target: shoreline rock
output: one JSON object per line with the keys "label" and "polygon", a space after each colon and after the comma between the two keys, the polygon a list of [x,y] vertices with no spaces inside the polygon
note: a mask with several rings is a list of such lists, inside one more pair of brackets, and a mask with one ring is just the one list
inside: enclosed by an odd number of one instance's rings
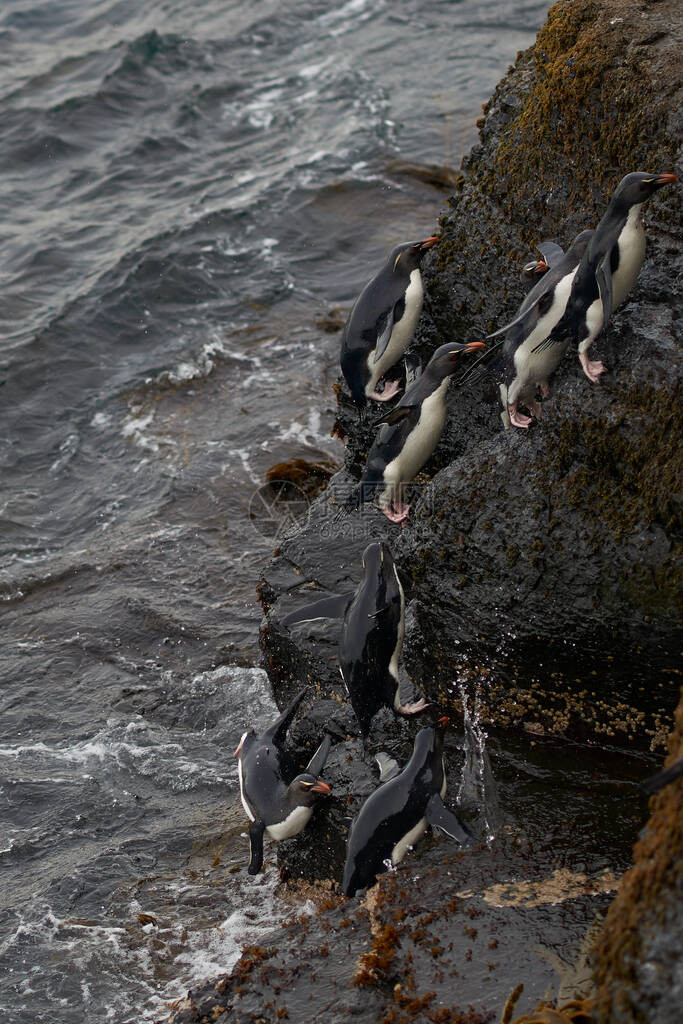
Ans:
{"label": "shoreline rock", "polygon": [[[278,848],[282,874],[292,879],[323,878],[338,871],[343,823],[376,779],[370,759],[363,760],[336,662],[338,625],[318,622],[288,632],[280,623],[287,613],[323,595],[350,589],[358,581],[362,550],[371,538],[391,544],[409,600],[405,660],[411,679],[456,720],[465,696],[476,692],[483,723],[525,748],[522,758],[510,757],[509,801],[520,795],[520,764],[539,753],[513,830],[501,829],[494,844],[463,852],[429,839],[415,856],[381,879],[369,900],[340,902],[332,893],[317,913],[273,934],[271,942],[247,951],[231,975],[197,988],[170,1014],[173,1024],[248,1020],[441,1022],[498,1020],[510,992],[523,979],[530,1009],[558,978],[536,949],[539,940],[570,964],[599,910],[606,910],[617,881],[604,858],[606,842],[598,817],[583,836],[581,871],[564,859],[576,856],[573,840],[583,789],[568,790],[573,737],[596,744],[595,757],[627,756],[614,747],[663,747],[679,692],[672,652],[681,613],[675,575],[680,552],[674,482],[680,470],[680,352],[673,332],[682,279],[679,188],[656,197],[645,211],[648,256],[632,296],[594,347],[611,371],[604,385],[591,387],[570,354],[557,372],[544,422],[528,432],[502,431],[495,387],[451,390],[448,429],[426,471],[409,525],[402,532],[373,509],[337,522],[337,503],[358,475],[373,432],[359,429],[347,392],[339,388],[337,431],[346,441],[346,463],[266,569],[259,589],[266,616],[261,634],[264,661],[280,708],[307,682],[316,698],[291,731],[301,757],[312,750],[324,725],[337,737],[325,776],[335,791],[329,815],[315,815],[311,830]],[[505,322],[523,296],[518,272],[544,237],[567,243],[579,229],[595,223],[620,176],[633,169],[675,170],[680,126],[678,54],[682,18],[675,1],[563,0],[553,6],[534,46],[520,55],[485,107],[478,144],[466,158],[441,226],[443,240],[425,268],[427,299],[414,348],[424,359],[445,340],[477,338]],[[381,714],[368,744],[404,760],[419,722],[398,722]],[[638,1000],[638,1021],[657,1022],[658,1002],[630,961],[631,1005]],[[534,790],[534,771],[557,787],[551,828],[540,813],[544,790]],[[621,981],[598,968],[601,1004]],[[462,752],[452,740],[447,760],[452,779],[461,768]],[[665,820],[652,834],[667,844],[675,835]],[[630,827],[637,801],[628,789]],[[665,886],[654,898],[670,899]]]}
{"label": "shoreline rock", "polygon": [[[336,431],[346,439],[346,465],[312,507],[307,522],[283,543],[260,584],[266,619],[260,638],[277,699],[284,703],[296,680],[308,677],[322,696],[338,693],[332,627],[290,637],[280,626],[281,617],[316,594],[349,589],[365,543],[374,538],[389,541],[414,615],[406,643],[406,667],[417,685],[453,715],[460,709],[453,682],[473,674],[487,679],[484,714],[490,724],[555,732],[572,738],[663,748],[677,697],[676,639],[680,637],[680,507],[676,481],[681,474],[681,352],[674,330],[681,303],[680,186],[672,186],[644,207],[648,248],[644,266],[631,297],[593,348],[610,369],[601,386],[588,383],[572,350],[564,358],[544,407],[544,420],[527,431],[502,431],[496,383],[450,391],[449,424],[421,483],[415,483],[415,506],[405,530],[390,525],[374,508],[335,522],[338,501],[358,477],[373,431],[360,427],[345,387],[339,389]],[[426,302],[414,347],[424,359],[447,338],[472,339],[505,322],[524,294],[519,271],[545,236],[567,244],[577,231],[596,222],[622,174],[631,169],[675,170],[681,119],[673,102],[681,86],[676,57],[681,17],[673,2],[628,4],[621,0],[579,0],[554,5],[534,47],[520,56],[487,105],[480,126],[481,143],[465,159],[459,186],[441,223],[442,241],[425,262]]]}

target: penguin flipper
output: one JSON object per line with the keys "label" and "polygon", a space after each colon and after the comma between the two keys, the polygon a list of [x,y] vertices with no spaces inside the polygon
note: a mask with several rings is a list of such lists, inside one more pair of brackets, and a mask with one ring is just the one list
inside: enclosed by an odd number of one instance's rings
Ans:
{"label": "penguin flipper", "polygon": [[342,618],[349,603],[353,597],[355,592],[351,591],[342,594],[330,596],[319,600],[290,613],[281,620],[281,624],[287,628],[296,623],[314,620],[320,618]]}
{"label": "penguin flipper", "polygon": [[549,268],[556,266],[565,255],[563,249],[557,244],[549,240],[545,240],[537,245],[538,250],[547,264]]}
{"label": "penguin flipper", "polygon": [[390,426],[402,423],[411,416],[419,418],[420,411],[418,406],[414,405],[402,406],[399,405],[383,416],[375,421],[375,425],[385,424]]}
{"label": "penguin flipper", "polygon": [[471,833],[463,824],[452,811],[445,806],[439,792],[433,794],[427,805],[425,815],[430,825],[439,829],[462,845],[468,845],[473,838]]}
{"label": "penguin flipper", "polygon": [[422,360],[415,354],[408,354],[404,356],[404,362],[406,375],[405,388],[406,391],[421,376],[422,370]]}
{"label": "penguin flipper", "polygon": [[332,739],[329,733],[326,734],[307,766],[306,771],[317,778],[320,774],[327,760],[332,744]]}
{"label": "penguin flipper", "polygon": [[603,329],[607,326],[612,315],[613,303],[612,280],[610,253],[608,252],[605,257],[601,260],[596,269],[596,278],[603,309]]}
{"label": "penguin flipper", "polygon": [[250,848],[251,854],[248,870],[248,874],[255,875],[260,871],[263,864],[263,843],[265,828],[265,823],[259,820],[255,820],[251,825],[249,829]]}
{"label": "penguin flipper", "polygon": [[374,354],[373,363],[377,363],[384,353],[389,343],[392,334],[394,323],[393,312],[393,308],[385,312],[379,320],[377,332],[377,340]]}
{"label": "penguin flipper", "polygon": [[400,767],[397,761],[389,755],[384,752],[378,752],[375,757],[380,773],[379,781],[382,783],[386,782],[400,774]]}
{"label": "penguin flipper", "polygon": [[263,735],[264,738],[270,738],[274,745],[279,748],[284,744],[287,731],[301,702],[304,698],[307,692],[307,688],[303,688],[296,696],[275,722]]}
{"label": "penguin flipper", "polygon": [[502,353],[498,351],[505,343],[507,339],[503,338],[490,348],[470,365],[463,375],[455,381],[455,386],[460,387],[466,384],[472,386],[481,382],[485,377],[503,368],[504,362]]}

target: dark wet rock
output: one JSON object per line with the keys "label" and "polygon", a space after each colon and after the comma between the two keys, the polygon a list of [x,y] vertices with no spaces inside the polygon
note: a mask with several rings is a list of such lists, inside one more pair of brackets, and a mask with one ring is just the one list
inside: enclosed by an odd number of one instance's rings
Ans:
{"label": "dark wet rock", "polygon": [[[449,422],[438,448],[414,487],[415,507],[405,529],[390,525],[374,508],[334,521],[338,505],[360,474],[374,432],[370,425],[361,427],[345,387],[339,389],[337,431],[346,438],[346,466],[315,505],[305,526],[285,540],[261,587],[267,616],[261,639],[278,701],[283,702],[301,677],[311,679],[320,694],[342,696],[335,658],[338,623],[319,624],[289,634],[279,626],[283,615],[308,599],[354,585],[364,544],[373,538],[389,541],[414,615],[406,640],[405,663],[416,684],[455,716],[460,708],[457,681],[472,675],[486,678],[485,715],[494,724],[661,747],[677,697],[675,638],[681,610],[680,591],[681,354],[675,328],[681,305],[680,185],[665,188],[644,209],[648,247],[644,267],[629,300],[593,348],[609,369],[598,387],[588,383],[571,348],[553,381],[543,420],[527,432],[502,429],[496,383],[451,390]],[[471,152],[441,225],[442,241],[425,262],[426,301],[414,348],[426,360],[436,346],[451,338],[473,339],[506,322],[525,292],[519,272],[545,237],[566,245],[579,230],[597,222],[617,182],[629,169],[676,170],[680,133],[678,55],[681,9],[671,0],[633,5],[620,0],[578,0],[554,5],[533,49],[521,55],[485,107],[480,144]]]}
{"label": "dark wet rock", "polygon": [[[683,779],[679,778],[661,790],[651,801],[652,814],[642,837],[634,849],[634,865],[622,879],[618,893],[609,910],[597,948],[597,1000],[598,1020],[603,1024],[656,1024],[678,1021],[683,1003],[683,841]],[[678,706],[675,729],[670,737],[667,767],[683,755],[683,699]]]}
{"label": "dark wet rock", "polygon": [[[525,777],[541,816],[528,818],[524,828],[503,832],[493,848],[480,845],[463,853],[453,842],[426,837],[395,871],[383,875],[378,886],[364,899],[343,900],[328,889],[318,892],[318,910],[309,916],[293,919],[264,936],[259,947],[248,948],[230,976],[198,987],[171,1013],[172,1024],[196,1024],[201,1021],[289,1020],[304,1024],[322,1021],[375,1024],[379,1021],[454,1022],[473,1024],[498,1021],[509,993],[523,979],[526,987],[517,1007],[520,1013],[532,1009],[541,998],[591,984],[584,973],[574,971],[588,926],[598,912],[606,910],[617,877],[605,869],[594,826],[586,830],[579,859],[576,855],[576,820],[566,819],[549,832],[542,816],[564,792],[579,809],[585,787],[579,773],[572,779],[557,777],[553,792],[538,793],[532,770]],[[519,770],[514,758],[496,766],[503,788],[501,796],[523,808],[531,793],[521,798]],[[449,737],[448,757],[458,760],[457,744]]]}

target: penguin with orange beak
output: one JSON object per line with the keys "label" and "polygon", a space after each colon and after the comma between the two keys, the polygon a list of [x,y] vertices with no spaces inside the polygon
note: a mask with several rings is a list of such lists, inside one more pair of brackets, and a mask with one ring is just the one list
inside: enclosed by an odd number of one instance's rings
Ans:
{"label": "penguin with orange beak", "polygon": [[446,397],[450,377],[456,371],[458,358],[461,354],[485,349],[484,342],[459,343],[451,342],[440,347],[435,351],[424,371],[407,390],[395,408],[380,420],[381,426],[369,453],[367,463],[358,487],[345,503],[344,510],[348,511],[376,498],[383,513],[392,522],[401,523],[408,517],[410,505],[403,502],[402,486],[412,480],[433,452],[441,436],[445,423],[447,410]]}
{"label": "penguin with orange beak", "polygon": [[384,755],[378,759],[382,773],[379,787],[366,800],[352,824],[348,839],[342,889],[345,896],[352,897],[358,890],[374,885],[377,876],[400,862],[410,848],[423,836],[429,824],[440,830],[463,846],[472,843],[472,835],[455,814],[443,804],[447,786],[444,759],[444,740],[449,718],[441,717],[436,725],[421,729],[415,738],[412,756],[403,770],[399,771],[397,764]]}
{"label": "penguin with orange beak", "polygon": [[234,754],[237,759],[242,804],[251,822],[249,832],[251,855],[248,874],[257,874],[262,867],[264,834],[278,841],[296,835],[303,830],[311,818],[315,804],[322,798],[330,795],[331,788],[318,777],[327,759],[331,746],[331,737],[327,734],[303,773],[286,783],[283,776],[283,765],[286,761],[285,743],[287,731],[306,692],[302,690],[273,724],[259,736],[253,729],[245,731]]}
{"label": "penguin with orange beak", "polygon": [[439,242],[439,236],[432,236],[421,241],[404,243],[394,248],[382,269],[367,283],[354,304],[343,331],[340,357],[341,369],[362,419],[365,414],[368,399],[384,402],[396,396],[401,389],[396,382],[386,383],[382,392],[377,392],[377,384],[387,371],[399,361],[412,340],[421,313],[423,302],[423,286],[420,266],[425,253]]}
{"label": "penguin with orange beak", "polygon": [[642,205],[663,186],[677,182],[677,175],[670,173],[633,172],[626,175],[617,186],[584,254],[574,278],[563,317],[548,337],[535,348],[534,352],[541,352],[558,345],[565,345],[572,337],[578,345],[579,361],[590,382],[597,383],[605,368],[602,362],[588,360],[588,350],[598,335],[609,323],[613,310],[623,303],[637,279],[645,256],[646,240],[641,217]]}

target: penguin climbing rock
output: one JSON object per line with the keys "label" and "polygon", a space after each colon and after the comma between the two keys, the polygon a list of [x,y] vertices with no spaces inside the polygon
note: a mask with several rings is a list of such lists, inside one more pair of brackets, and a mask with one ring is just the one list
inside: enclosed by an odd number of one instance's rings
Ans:
{"label": "penguin climbing rock", "polygon": [[423,288],[420,266],[424,254],[440,240],[437,235],[420,241],[403,244],[394,248],[386,264],[366,285],[354,304],[343,331],[340,359],[342,371],[360,415],[364,414],[368,398],[384,402],[398,394],[400,388],[395,382],[386,384],[382,392],[378,394],[376,387],[383,375],[398,362],[412,340],[422,310]]}
{"label": "penguin climbing rock", "polygon": [[331,792],[330,787],[318,777],[323,768],[331,746],[329,733],[325,738],[309,763],[305,772],[296,776],[289,784],[283,779],[283,762],[286,758],[284,748],[287,731],[306,692],[302,690],[273,724],[258,737],[253,729],[245,731],[234,754],[237,759],[242,804],[251,822],[249,832],[251,855],[248,874],[257,874],[263,863],[263,833],[277,841],[300,833],[310,820],[316,802]]}
{"label": "penguin climbing rock", "polygon": [[379,421],[381,426],[368,456],[367,464],[358,487],[345,504],[345,512],[377,497],[379,506],[388,519],[393,522],[402,522],[407,517],[410,506],[403,503],[401,492],[402,485],[412,480],[433,452],[442,433],[446,417],[446,395],[450,376],[455,372],[457,357],[464,352],[472,352],[486,348],[483,342],[458,343],[453,342],[437,348],[423,372],[408,389],[395,408]]}
{"label": "penguin climbing rock", "polygon": [[[504,409],[502,416],[504,425],[528,428],[533,420],[518,411],[518,403],[526,406],[536,419],[541,419],[541,406],[535,395],[538,387],[545,398],[550,392],[549,380],[560,362],[566,347],[556,346],[549,349],[536,349],[562,320],[579,263],[585,253],[593,235],[589,229],[578,234],[565,255],[558,245],[552,251],[546,248],[544,262],[550,267],[525,298],[513,320],[502,328],[490,335],[488,340],[502,336],[502,349],[486,366],[488,373],[502,367],[504,382],[501,386],[501,397]],[[542,243],[545,247],[553,243]]]}
{"label": "penguin climbing rock", "polygon": [[412,756],[404,769],[380,785],[363,804],[350,829],[342,885],[343,892],[348,898],[361,889],[373,885],[377,876],[401,861],[407,851],[425,832],[429,823],[462,844],[467,844],[472,838],[469,831],[443,803],[446,790],[446,778],[443,754],[444,738],[449,719],[443,716],[436,726],[421,729],[415,738]]}
{"label": "penguin climbing rock", "polygon": [[642,204],[663,186],[678,181],[676,175],[670,173],[650,174],[643,172],[632,172],[624,177],[617,187],[581,261],[574,279],[564,315],[548,337],[537,342],[537,352],[543,352],[560,345],[562,352],[568,340],[573,338],[578,346],[579,360],[588,379],[595,383],[606,368],[602,363],[588,360],[588,350],[602,329],[608,325],[613,311],[625,300],[637,278],[644,258],[646,242],[641,215]]}
{"label": "penguin climbing rock", "polygon": [[363,552],[363,577],[356,591],[321,600],[290,614],[283,619],[283,626],[322,617],[343,616],[339,653],[340,668],[363,738],[367,737],[373,717],[383,705],[402,715],[413,715],[430,707],[423,697],[415,703],[403,703],[400,696],[399,667],[405,628],[405,598],[391,551],[385,542],[372,541]]}

